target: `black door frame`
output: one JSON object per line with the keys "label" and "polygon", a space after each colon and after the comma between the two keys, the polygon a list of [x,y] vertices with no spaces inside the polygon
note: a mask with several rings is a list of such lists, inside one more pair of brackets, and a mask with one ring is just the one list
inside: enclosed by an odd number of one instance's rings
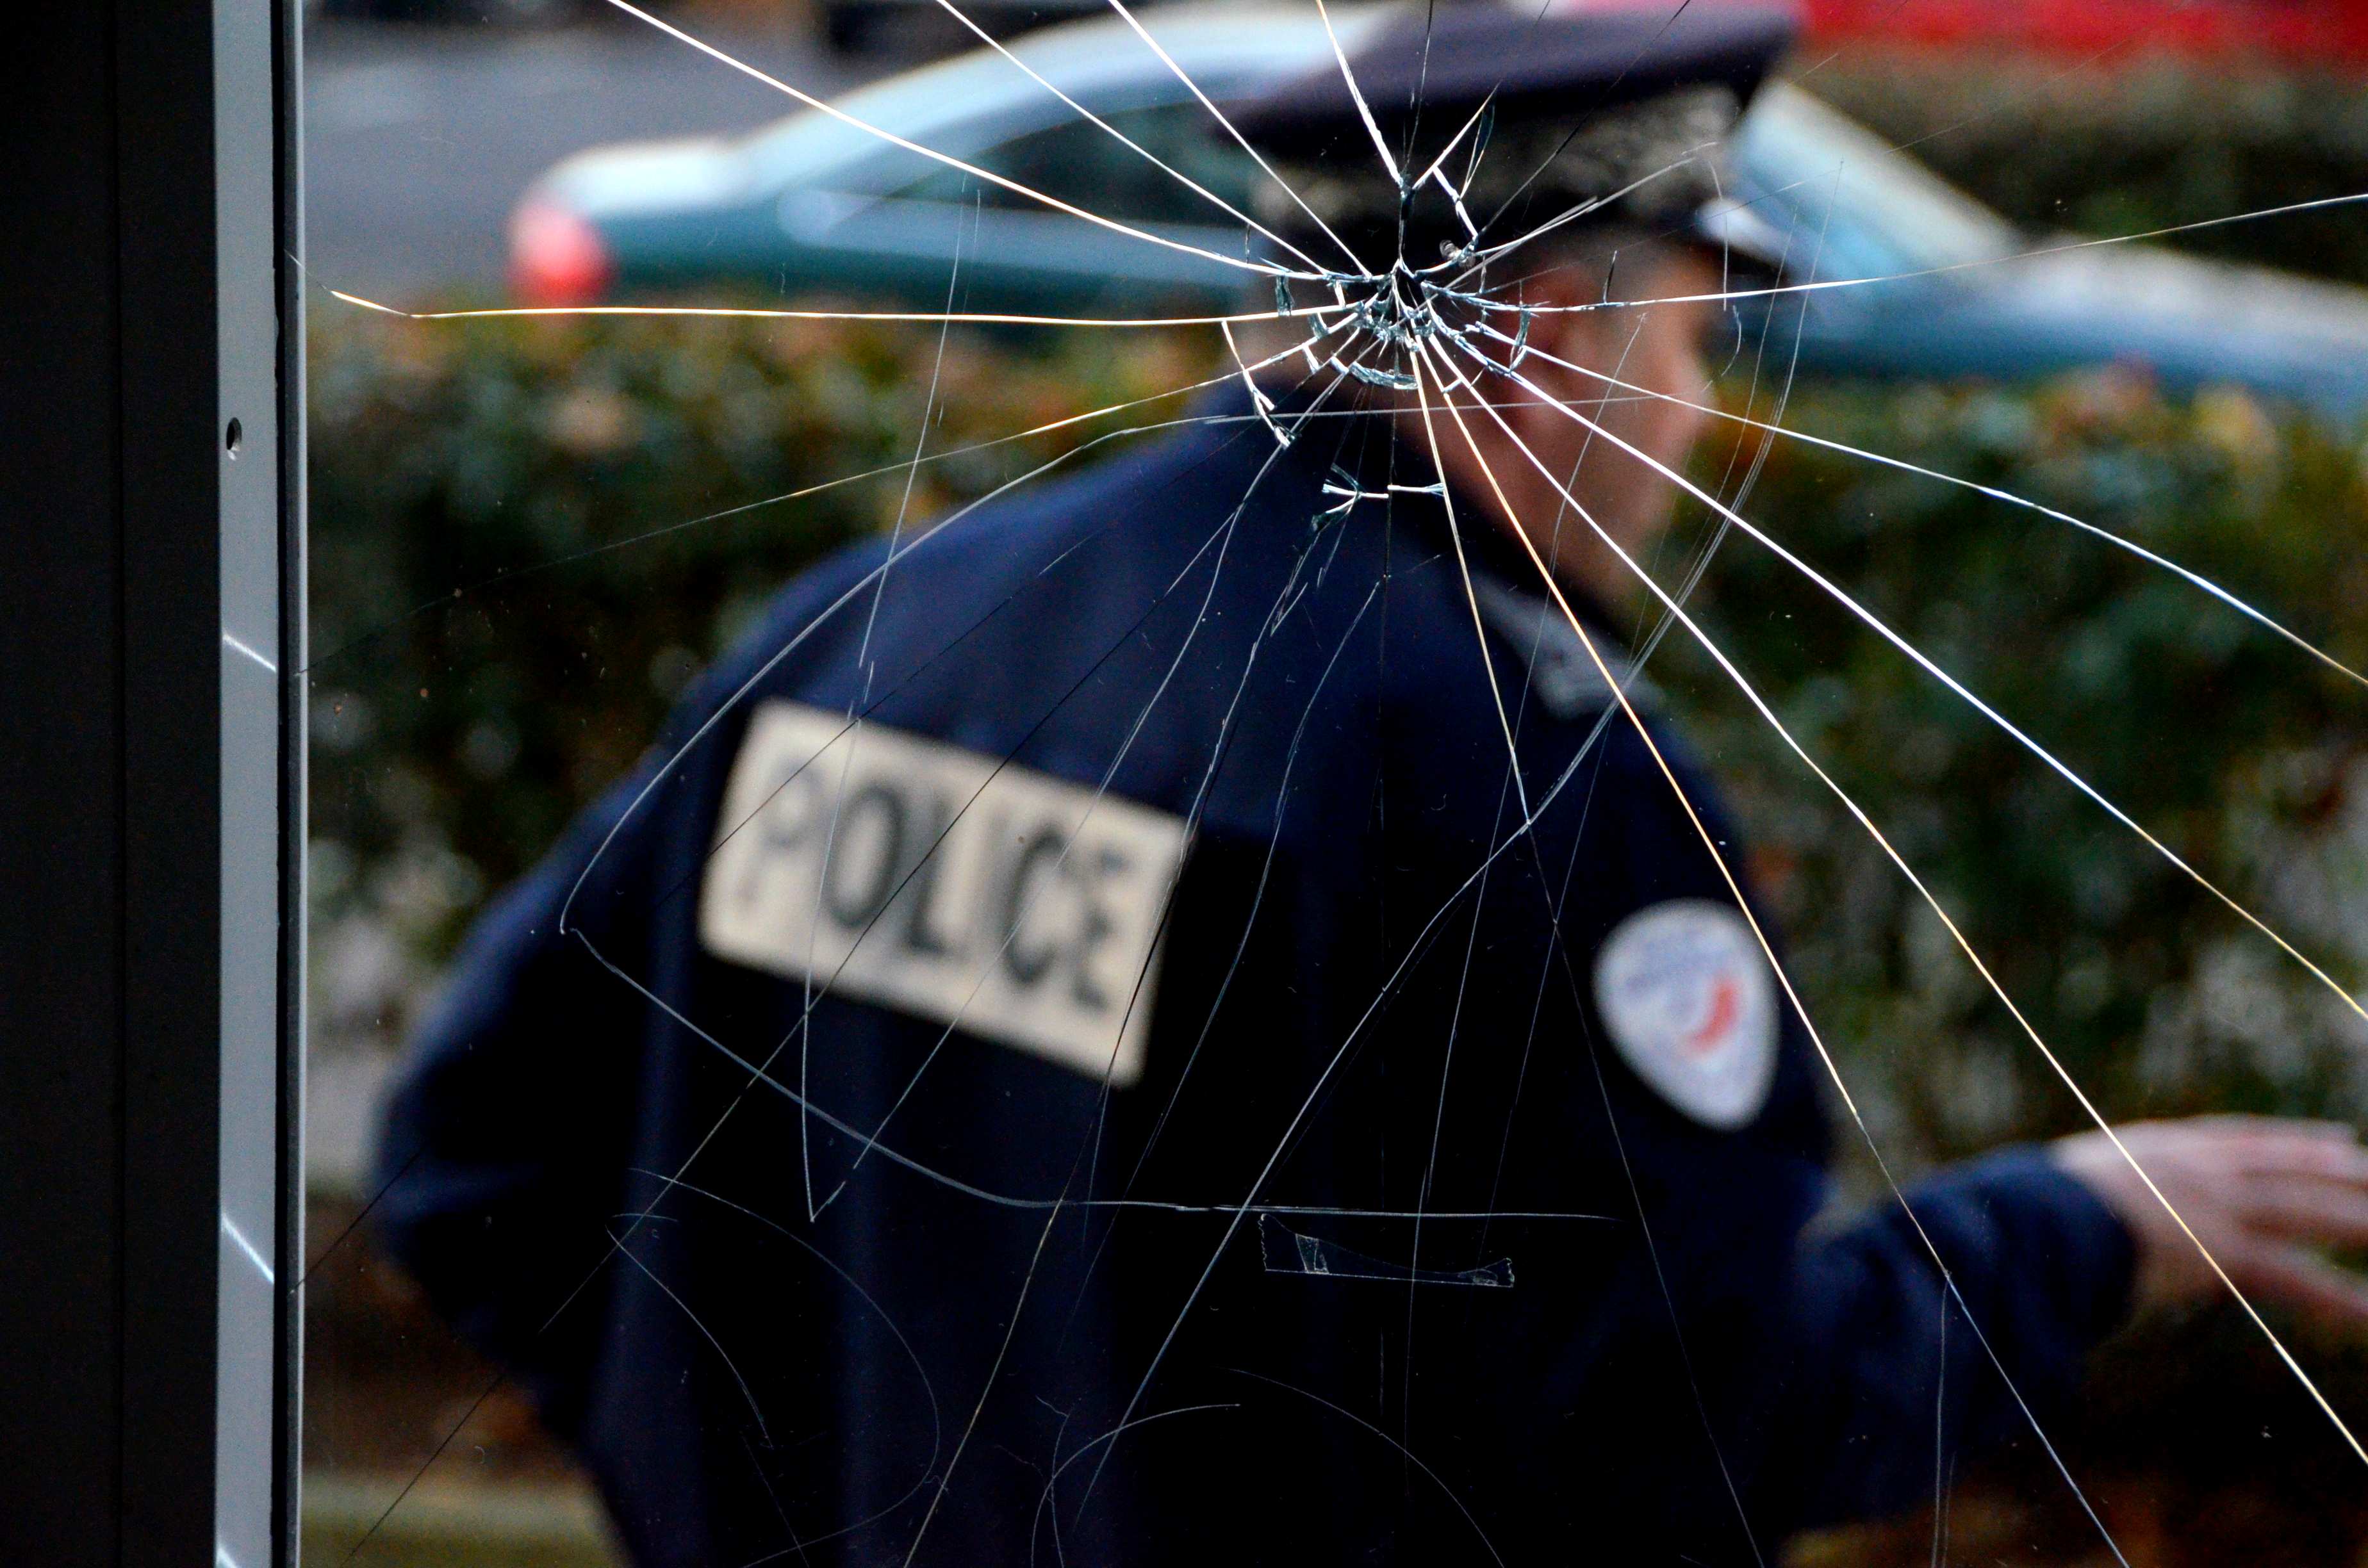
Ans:
{"label": "black door frame", "polygon": [[297,0],[102,0],[39,9],[14,31],[1,75],[16,154],[0,199],[0,1533],[13,1560],[51,1563],[286,1564],[294,1562],[301,1205],[303,556]]}

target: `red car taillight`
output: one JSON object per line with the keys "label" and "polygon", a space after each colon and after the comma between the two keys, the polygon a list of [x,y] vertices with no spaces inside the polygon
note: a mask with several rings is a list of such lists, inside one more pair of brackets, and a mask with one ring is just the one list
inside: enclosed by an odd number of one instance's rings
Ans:
{"label": "red car taillight", "polygon": [[510,225],[510,281],[515,297],[529,306],[587,305],[602,298],[614,278],[615,266],[605,243],[592,224],[573,210],[546,201],[530,201],[517,210]]}

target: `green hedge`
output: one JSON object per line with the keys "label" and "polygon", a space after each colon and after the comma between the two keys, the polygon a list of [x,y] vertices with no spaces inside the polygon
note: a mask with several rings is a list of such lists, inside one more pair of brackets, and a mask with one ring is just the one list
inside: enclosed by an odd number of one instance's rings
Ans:
{"label": "green hedge", "polygon": [[[675,691],[800,564],[899,515],[902,473],[767,506],[751,504],[911,455],[939,344],[933,333],[725,323],[454,326],[329,318],[314,338],[313,464],[317,1039],[323,1051],[390,1042],[466,918],[646,743]],[[2356,985],[2368,970],[2368,692],[2181,583],[2063,524],[1947,485],[1782,440],[1760,469],[1746,509],[2062,756],[2163,840]],[[2117,1118],[2231,1107],[2360,1114],[2367,1030],[2255,934],[1746,539],[1728,537],[1698,599],[1706,624],[1936,887],[2078,1077]],[[2115,530],[2213,576],[2357,668],[2368,668],[2368,490],[2362,449],[2219,392],[2177,405],[2106,379],[2038,392],[1802,389],[1788,425],[2025,495]],[[1679,638],[1655,664],[1751,826],[1803,985],[1896,1169],[2078,1123],[2066,1095],[1859,832]],[[2209,1313],[2156,1329],[2109,1374],[2106,1426],[2088,1445],[2131,1472],[2247,1491],[2267,1535],[2357,1483],[2323,1465],[2326,1432],[2244,1326]],[[1209,373],[1192,346],[953,338],[929,448],[945,451]],[[1091,426],[925,467],[909,515],[923,519],[1052,457]],[[2322,1343],[2312,1354],[2351,1410],[2368,1393],[2368,1367]],[[1749,468],[1714,442],[1702,472],[1718,480]]]}
{"label": "green hedge", "polygon": [[[314,812],[327,912],[389,904],[424,957],[439,954],[486,891],[518,874],[595,791],[631,764],[677,689],[800,564],[896,517],[938,345],[933,333],[742,323],[453,325],[350,321],[317,335],[313,362]],[[2050,519],[1948,485],[1782,440],[1761,469],[1748,509],[2064,757],[2171,846],[2355,979],[2368,976],[2367,692],[2162,571]],[[1705,581],[1703,607],[1723,642],[1939,888],[2077,1069],[2126,1112],[2224,1102],[2298,1108],[2353,1102],[2359,1033],[2265,941],[1739,534]],[[1792,400],[1788,425],[2044,502],[2193,566],[2358,668],[2368,669],[2368,548],[2361,452],[2309,427],[2280,428],[2240,393],[2221,391],[2176,407],[2108,379],[2040,392],[1807,389]],[[1891,1130],[1934,1156],[2068,1118],[2062,1096],[1852,825],[1679,638],[1660,655],[1755,826],[1812,994],[1833,1017]],[[1192,380],[1212,368],[1173,340],[1125,356],[1109,335],[1075,342],[950,341],[928,447],[945,452]],[[908,510],[916,523],[1044,460],[1107,422],[924,465]],[[799,499],[765,500],[882,465],[894,472]],[[1704,474],[1737,471],[1715,448]]]}
{"label": "green hedge", "polygon": [[[1745,510],[2064,760],[2165,844],[2354,984],[2368,969],[2368,691],[2169,573],[2059,521],[1945,483],[1780,439]],[[1798,734],[1926,877],[2076,1075],[2122,1117],[2220,1108],[2349,1111],[2361,1107],[2368,1028],[2238,917],[1764,549],[1736,534],[1705,581],[1708,619]],[[2368,669],[2368,486],[2361,450],[2304,426],[2282,430],[2241,393],[2217,391],[2176,406],[2107,377],[2038,392],[1827,389],[1793,401],[1787,425],[2023,496],[2089,522],[2205,574],[2357,669]],[[1691,649],[1672,642],[1670,667],[1752,822],[1812,996],[1822,1001],[1887,1136],[1933,1158],[2078,1120],[2067,1094],[1875,846]]]}
{"label": "green hedge", "polygon": [[[1201,372],[1169,344],[1122,359],[1110,337],[1027,347],[955,336],[939,356],[937,334],[778,323],[425,324],[328,316],[313,336],[310,392],[316,915],[384,916],[420,954],[440,955],[486,890],[520,872],[584,802],[632,762],[678,689],[796,569],[839,543],[893,523],[903,506],[917,523],[1068,449],[1081,432],[971,449],[1081,411],[1167,389]],[[928,451],[905,500],[905,472],[928,408]],[[791,499],[774,499],[882,467],[894,472]],[[1135,417],[1173,417],[1174,402]]]}

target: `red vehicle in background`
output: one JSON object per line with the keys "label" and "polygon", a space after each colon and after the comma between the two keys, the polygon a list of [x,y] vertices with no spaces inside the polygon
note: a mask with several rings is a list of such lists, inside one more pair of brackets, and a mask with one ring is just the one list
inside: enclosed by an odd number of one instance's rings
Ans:
{"label": "red vehicle in background", "polygon": [[[2154,52],[2208,58],[2250,55],[2285,65],[2368,72],[2368,0],[1798,0],[1808,42],[1893,43],[1938,48],[1998,48],[2084,60],[2128,59]],[[885,26],[899,17],[928,23],[946,19],[935,0],[817,0],[827,41],[848,52],[893,36]],[[1106,0],[953,0],[977,24],[1003,35],[1108,10]],[[1560,0],[1564,6],[1676,9],[1689,0]],[[951,24],[935,31],[949,48],[968,48],[972,39]],[[1693,6],[1722,4],[1726,0],[1690,0]]]}
{"label": "red vehicle in background", "polygon": [[1939,47],[1997,46],[2082,57],[2165,52],[2212,57],[2255,54],[2285,63],[2359,69],[2368,65],[2368,6],[2358,0],[1804,0],[1802,9],[1810,39],[1891,41]]}

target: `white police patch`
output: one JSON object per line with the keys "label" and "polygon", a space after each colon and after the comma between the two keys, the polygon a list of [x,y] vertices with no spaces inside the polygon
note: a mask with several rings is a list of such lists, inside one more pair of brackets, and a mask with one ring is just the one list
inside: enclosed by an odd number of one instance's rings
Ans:
{"label": "white police patch", "polygon": [[1675,900],[1649,906],[1626,918],[1603,944],[1594,968],[1598,1008],[1616,1048],[1641,1079],[1687,1116],[1720,1131],[1740,1128],[1757,1116],[1768,1097],[1776,1061],[1777,996],[1772,974],[1752,930],[1734,907],[1702,900]]}
{"label": "white police patch", "polygon": [[716,956],[959,1028],[1124,1087],[1142,1074],[1162,910],[1183,859],[1187,834],[1180,819],[1058,778],[871,722],[850,726],[845,715],[778,699],[758,708],[734,765],[700,898],[700,940]]}

